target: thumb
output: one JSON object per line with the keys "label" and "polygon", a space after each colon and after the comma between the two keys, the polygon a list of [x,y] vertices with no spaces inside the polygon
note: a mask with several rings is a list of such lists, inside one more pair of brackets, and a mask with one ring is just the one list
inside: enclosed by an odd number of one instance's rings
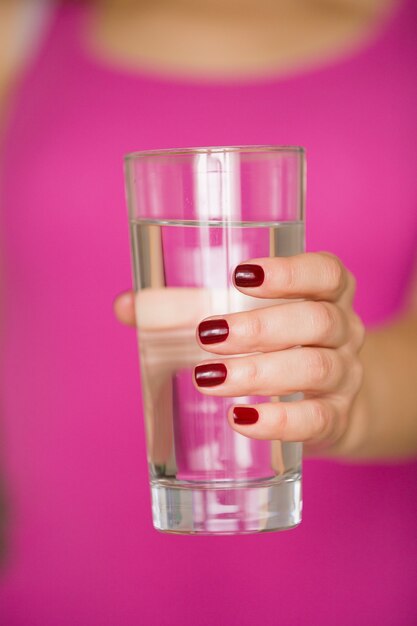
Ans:
{"label": "thumb", "polygon": [[132,290],[128,290],[121,293],[116,296],[113,302],[113,310],[116,317],[123,324],[131,326],[135,326],[134,292]]}

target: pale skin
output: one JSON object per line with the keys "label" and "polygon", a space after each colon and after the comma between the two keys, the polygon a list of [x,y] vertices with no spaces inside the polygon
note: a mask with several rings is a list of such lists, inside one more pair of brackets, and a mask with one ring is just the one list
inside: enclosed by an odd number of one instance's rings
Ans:
{"label": "pale skin", "polygon": [[[417,457],[417,278],[411,282],[406,307],[395,319],[377,329],[366,332],[352,305],[355,289],[355,279],[340,259],[327,252],[316,252],[283,259],[242,259],[242,263],[256,264],[264,269],[265,280],[259,287],[247,288],[237,287],[242,293],[263,299],[285,298],[289,303],[268,306],[258,310],[220,316],[229,325],[229,335],[224,342],[201,346],[207,353],[207,362],[223,363],[227,369],[226,381],[214,387],[198,388],[201,393],[220,396],[264,395],[277,396],[297,391],[304,391],[304,401],[283,404],[271,403],[256,406],[260,418],[255,424],[238,425],[234,423],[232,407],[227,418],[231,428],[249,438],[304,442],[306,455],[356,461],[388,460],[396,462]],[[190,75],[222,75],[228,78],[280,71],[296,71],[297,67],[336,57],[365,39],[377,19],[390,9],[390,3],[382,0],[340,0],[292,2],[287,0],[167,0],[148,2],[136,0],[103,0],[98,3],[89,43],[93,53],[129,67],[141,66]],[[114,314],[124,324],[135,326],[134,293],[129,290],[114,298]],[[192,47],[200,52],[191,56],[186,51]],[[152,37],[153,32],[163,33],[160,38]],[[245,357],[227,358],[243,353]],[[9,67],[2,75],[11,75]]]}
{"label": "pale skin", "polygon": [[[304,441],[307,456],[332,457],[350,461],[383,459],[395,461],[415,457],[417,451],[416,384],[417,358],[417,310],[414,304],[394,322],[365,335],[364,325],[351,307],[355,289],[355,279],[338,258],[328,253],[307,253],[284,259],[250,259],[243,262],[262,266],[266,278],[261,286],[250,289],[235,287],[245,294],[265,299],[288,298],[288,303],[209,319],[226,319],[230,333],[225,342],[202,345],[197,331],[196,339],[207,353],[208,359],[200,363],[223,363],[227,369],[227,379],[220,385],[206,389],[197,387],[201,393],[220,396],[259,395],[283,395],[297,391],[304,391],[304,401],[284,404],[269,403],[256,406],[260,417],[255,424],[240,426],[234,423],[232,406],[228,416],[230,427],[248,437],[286,441]],[[114,303],[115,315],[125,324],[135,325],[134,294],[130,290],[118,296]],[[244,357],[226,358],[244,352]],[[211,351],[217,357],[209,359]]]}

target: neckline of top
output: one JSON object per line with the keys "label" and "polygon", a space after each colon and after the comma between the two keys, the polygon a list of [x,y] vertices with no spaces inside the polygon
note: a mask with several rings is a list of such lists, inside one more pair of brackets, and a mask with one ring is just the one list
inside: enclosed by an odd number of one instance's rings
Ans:
{"label": "neckline of top", "polygon": [[263,85],[282,84],[297,80],[320,76],[326,73],[360,62],[385,41],[402,17],[409,0],[394,0],[389,8],[376,20],[365,38],[361,38],[346,50],[328,58],[324,61],[309,65],[304,64],[286,71],[282,70],[265,72],[255,75],[240,75],[235,78],[223,76],[208,75],[204,76],[186,72],[172,72],[166,69],[132,65],[118,61],[112,62],[93,51],[87,40],[87,34],[94,16],[94,5],[77,5],[76,26],[76,34],[72,33],[72,38],[83,62],[94,69],[116,77],[138,81],[143,81],[154,84],[178,87],[213,88],[259,87]]}

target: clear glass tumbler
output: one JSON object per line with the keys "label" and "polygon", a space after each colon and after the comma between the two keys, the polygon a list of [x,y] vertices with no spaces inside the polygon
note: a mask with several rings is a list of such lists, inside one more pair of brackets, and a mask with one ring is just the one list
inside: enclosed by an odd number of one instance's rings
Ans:
{"label": "clear glass tumbler", "polygon": [[230,405],[274,401],[289,401],[299,398],[298,394],[279,398],[252,396],[220,398],[201,394],[193,385],[193,369],[199,362],[216,357],[200,349],[196,339],[196,328],[203,318],[270,305],[281,302],[249,297],[239,292],[233,284],[233,271],[238,264],[254,258],[294,255],[304,251],[305,156],[302,147],[240,146],[179,149],[131,153],[124,159],[131,234],[131,244],[143,403],[154,525],[160,531],[188,534],[239,534],[289,529],[301,522],[301,444],[251,439],[231,430],[226,417]]}

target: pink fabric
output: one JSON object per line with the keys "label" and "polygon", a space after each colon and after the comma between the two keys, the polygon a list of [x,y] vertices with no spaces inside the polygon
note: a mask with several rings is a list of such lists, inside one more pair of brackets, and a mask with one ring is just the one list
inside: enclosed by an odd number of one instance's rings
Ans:
{"label": "pink fabric", "polygon": [[5,441],[3,460],[10,502],[11,531],[8,563],[1,588],[0,613],[4,626],[204,625],[348,625],[409,626],[417,623],[416,464],[353,466],[321,461],[304,462],[304,522],[294,531],[241,537],[188,537],[163,535],[152,529],[143,422],[141,416],[135,331],[117,324],[112,312],[113,296],[131,285],[129,242],[121,156],[130,150],[195,145],[271,143],[305,145],[308,156],[307,242],[310,250],[328,249],[339,255],[358,278],[357,309],[369,326],[383,321],[400,312],[415,256],[417,235],[416,128],[417,6],[415,0],[401,0],[394,12],[363,48],[323,67],[288,76],[231,84],[170,78],[109,67],[89,56],[80,36],[85,12],[70,6],[60,9],[43,45],[16,88],[3,147],[1,179],[2,232],[5,273],[5,329],[3,340],[2,437]]}

